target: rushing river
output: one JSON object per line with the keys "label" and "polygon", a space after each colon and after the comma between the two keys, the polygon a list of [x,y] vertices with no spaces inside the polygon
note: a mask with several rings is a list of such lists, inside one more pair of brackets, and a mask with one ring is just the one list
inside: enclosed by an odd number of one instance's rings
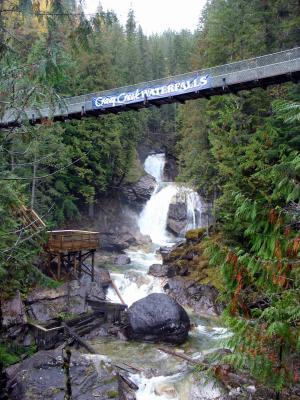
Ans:
{"label": "rushing river", "polygon": [[[128,306],[151,293],[162,292],[163,280],[151,276],[147,274],[150,265],[163,262],[157,251],[161,245],[172,245],[176,240],[166,231],[168,208],[175,196],[180,196],[186,202],[188,219],[186,230],[201,225],[201,199],[194,191],[171,182],[163,182],[163,175],[165,159],[164,154],[155,154],[147,157],[144,166],[145,170],[156,179],[157,184],[151,198],[145,206],[139,217],[138,223],[142,233],[151,237],[152,244],[147,247],[130,249],[126,252],[131,260],[131,264],[120,267],[114,266],[111,271],[111,275]],[[180,400],[206,400],[219,398],[222,394],[221,390],[213,380],[208,378],[202,373],[195,373],[192,367],[184,360],[169,355],[159,350],[157,345],[137,342],[125,342],[111,337],[94,340],[93,345],[101,356],[93,356],[95,360],[110,359],[113,363],[124,362],[136,368],[136,373],[131,374],[131,379],[140,387],[136,394],[138,400],[165,400],[169,399]],[[190,358],[201,358],[220,346],[220,340],[226,336],[227,332],[211,319],[201,318],[188,311],[193,326],[187,342],[175,350],[185,352]],[[113,290],[109,288],[108,297],[111,301],[119,302],[119,298]]]}

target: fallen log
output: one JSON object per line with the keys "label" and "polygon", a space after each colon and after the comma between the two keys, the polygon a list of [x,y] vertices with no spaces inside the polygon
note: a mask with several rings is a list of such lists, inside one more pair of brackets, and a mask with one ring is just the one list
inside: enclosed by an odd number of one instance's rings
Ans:
{"label": "fallen log", "polygon": [[118,288],[112,279],[111,282],[110,282],[113,288],[117,294],[123,305],[127,306],[127,305],[122,297],[120,292]]}
{"label": "fallen log", "polygon": [[181,353],[176,352],[166,348],[160,347],[159,346],[159,350],[171,355],[182,359],[194,365],[199,365],[206,368],[209,368],[209,365],[200,361],[194,359]]}
{"label": "fallen log", "polygon": [[139,372],[144,372],[144,370],[133,366],[129,364],[124,362],[121,362],[117,364],[114,364],[114,366],[127,372],[132,373],[132,371]]}
{"label": "fallen log", "polygon": [[135,391],[137,391],[139,388],[133,381],[126,377],[120,374],[118,374],[120,379],[131,389]]}
{"label": "fallen log", "polygon": [[144,372],[144,369],[138,368],[131,365],[127,363],[123,362],[124,365],[129,367],[130,368],[139,372]]}
{"label": "fallen log", "polygon": [[74,339],[81,345],[89,352],[92,354],[96,354],[97,353],[96,350],[83,339],[73,330],[75,329],[70,328],[66,323],[62,323],[62,325],[64,328],[67,334]]}

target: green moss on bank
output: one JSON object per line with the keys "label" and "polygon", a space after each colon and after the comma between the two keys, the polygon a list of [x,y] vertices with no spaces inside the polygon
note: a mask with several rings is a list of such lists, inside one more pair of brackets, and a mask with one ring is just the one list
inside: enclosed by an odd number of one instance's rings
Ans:
{"label": "green moss on bank", "polygon": [[209,264],[209,258],[204,254],[205,246],[205,240],[203,240],[205,236],[206,230],[205,228],[199,228],[187,232],[185,236],[187,242],[177,247],[166,257],[165,262],[179,269],[188,266],[188,272],[187,279],[190,279],[202,284],[209,284],[215,286],[220,292],[223,288],[222,276],[219,269],[217,269]]}
{"label": "green moss on bank", "polygon": [[34,354],[37,350],[35,345],[28,347],[19,346],[11,344],[0,342],[0,359],[4,366],[5,367],[19,362],[25,356],[30,356]]}

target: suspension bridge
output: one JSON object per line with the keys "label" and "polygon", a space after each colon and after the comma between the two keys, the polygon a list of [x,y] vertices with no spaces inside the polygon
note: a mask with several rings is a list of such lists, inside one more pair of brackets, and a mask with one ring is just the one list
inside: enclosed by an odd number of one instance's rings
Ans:
{"label": "suspension bridge", "polygon": [[300,77],[300,46],[292,49],[282,51],[275,53],[192,72],[127,86],[63,99],[56,105],[52,107],[47,105],[36,108],[26,108],[22,110],[10,108],[6,110],[0,121],[0,127],[19,125],[23,122],[28,121],[33,124],[49,119],[61,121],[72,119],[77,119],[87,116],[97,116],[111,113],[115,114],[126,111],[137,110],[151,106],[159,106],[176,102],[183,103],[187,100],[202,98],[209,98],[216,95],[235,94],[242,90],[250,90],[258,87],[265,88],[271,85],[291,81],[297,83]]}

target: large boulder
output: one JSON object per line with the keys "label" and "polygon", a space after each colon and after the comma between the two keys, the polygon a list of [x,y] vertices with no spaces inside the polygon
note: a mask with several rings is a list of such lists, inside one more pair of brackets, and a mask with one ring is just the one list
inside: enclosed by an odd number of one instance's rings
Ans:
{"label": "large boulder", "polygon": [[214,286],[201,284],[191,280],[187,280],[180,277],[175,277],[170,279],[169,279],[164,288],[167,294],[169,295],[177,301],[183,306],[191,308],[198,314],[213,316],[219,316],[224,308],[218,299],[219,292]]}
{"label": "large boulder", "polygon": [[167,227],[168,231],[169,231],[176,236],[180,236],[184,231],[187,225],[188,221],[187,208],[185,203],[183,202],[175,202],[170,204],[168,213],[167,222]]}
{"label": "large boulder", "polygon": [[123,185],[120,189],[123,197],[127,203],[135,209],[141,211],[144,205],[150,198],[155,188],[156,184],[155,180],[150,174],[146,174],[140,178],[136,183],[127,183]]}
{"label": "large boulder", "polygon": [[165,342],[175,344],[182,344],[187,338],[190,327],[190,320],[185,310],[174,300],[165,294],[159,293],[153,293],[142,299],[137,301],[131,305],[128,310],[129,324],[128,334],[130,338],[137,340],[141,340],[153,342]]}
{"label": "large boulder", "polygon": [[[8,378],[8,387],[11,400],[64,400],[65,379],[63,367],[62,350],[57,348],[57,350],[43,351],[38,352],[34,356],[8,368],[6,371]],[[106,400],[111,398],[118,399],[122,399],[119,389],[119,383],[117,374],[112,367],[103,363],[98,361],[96,366],[91,358],[72,350],[70,369],[72,393],[72,399],[75,400]]]}

